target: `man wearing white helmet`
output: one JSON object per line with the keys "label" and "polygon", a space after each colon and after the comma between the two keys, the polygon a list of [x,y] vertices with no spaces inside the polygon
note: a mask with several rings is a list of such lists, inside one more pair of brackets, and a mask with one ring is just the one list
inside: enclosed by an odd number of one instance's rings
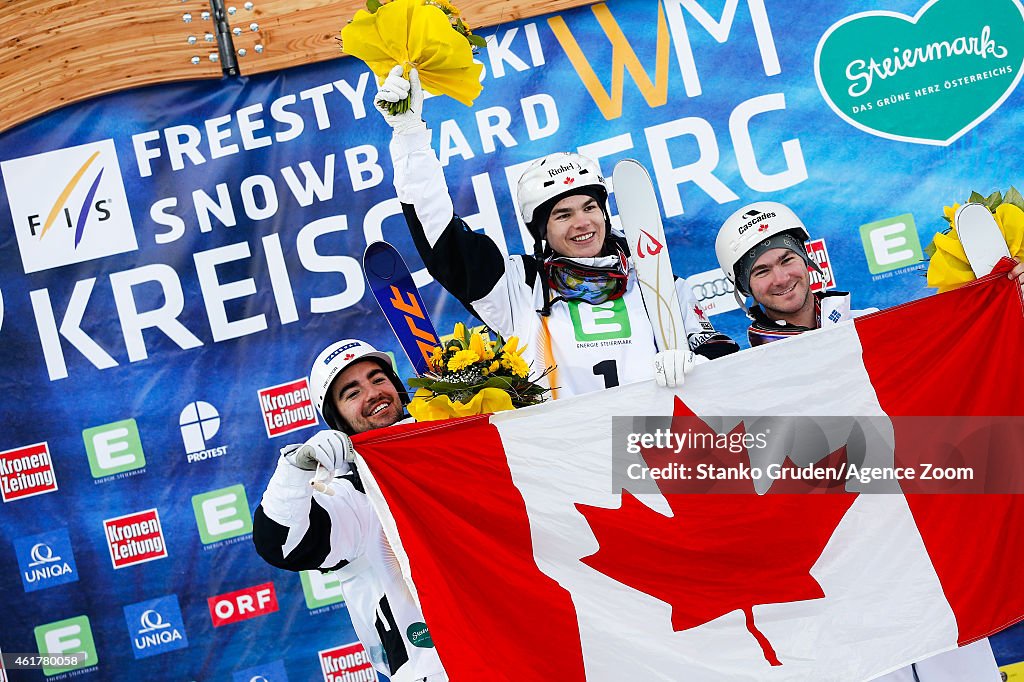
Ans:
{"label": "man wearing white helmet", "polygon": [[[849,292],[811,292],[809,268],[821,272],[807,253],[805,244],[810,238],[809,233],[791,209],[779,203],[763,201],[745,206],[732,214],[721,227],[716,240],[716,254],[720,265],[734,287],[734,296],[752,320],[747,334],[751,347],[800,334],[813,329],[835,325],[877,309],[851,310]],[[744,300],[749,297],[755,304],[747,307]]]}
{"label": "man wearing white helmet", "polygon": [[398,567],[380,521],[367,499],[358,473],[351,463],[354,451],[349,435],[389,426],[405,418],[406,391],[395,372],[391,358],[361,340],[349,339],[330,345],[314,360],[309,382],[317,409],[330,430],[322,430],[304,443],[283,447],[274,473],[254,515],[253,541],[259,554],[271,565],[293,571],[311,570],[330,571],[339,579],[353,626],[375,669],[395,682],[445,682],[447,678],[420,611]]}
{"label": "man wearing white helmet", "polygon": [[[430,144],[431,135],[421,117],[423,95],[415,69],[404,79],[401,67],[395,67],[374,99],[395,102],[410,96],[409,112],[393,116],[381,111],[394,132],[390,147],[395,170],[395,186],[416,246],[430,274],[473,314],[502,336],[516,335],[528,342],[532,368],[557,367],[547,380],[558,389],[554,397],[564,397],[651,378],[652,362],[659,351],[622,235],[612,231],[607,204],[608,190],[596,162],[574,153],[552,154],[532,164],[519,180],[517,203],[534,242],[533,254],[506,256],[488,236],[471,231],[455,213],[441,166]],[[681,383],[685,369],[692,365],[694,352],[710,359],[739,349],[731,339],[717,332],[698,309],[691,293],[680,280],[678,286],[689,351],[659,356],[659,362],[673,371],[660,373],[659,380],[672,386]]]}
{"label": "man wearing white helmet", "polygon": [[[849,292],[811,292],[809,270],[818,268],[806,253],[805,243],[811,238],[807,230],[791,209],[780,203],[762,201],[745,206],[732,214],[722,226],[716,240],[716,254],[723,271],[733,284],[737,300],[743,307],[748,296],[755,301],[747,310],[752,322],[747,332],[752,347],[797,335],[815,329],[832,326],[878,309],[851,310]],[[999,682],[1000,676],[989,641],[984,639],[908,666],[877,679],[883,682]]]}

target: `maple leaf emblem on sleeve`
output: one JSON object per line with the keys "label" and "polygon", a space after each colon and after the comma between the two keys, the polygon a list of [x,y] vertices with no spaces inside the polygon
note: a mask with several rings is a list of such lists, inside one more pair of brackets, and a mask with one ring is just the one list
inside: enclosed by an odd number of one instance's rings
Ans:
{"label": "maple leaf emblem on sleeve", "polygon": [[[821,587],[809,572],[857,495],[846,491],[844,486],[794,480],[776,480],[767,494],[756,495],[751,481],[659,480],[657,484],[673,512],[669,517],[652,510],[627,491],[622,492],[622,504],[617,510],[577,504],[577,509],[585,516],[601,548],[581,561],[610,578],[672,605],[672,629],[679,631],[697,627],[738,609],[744,614],[747,631],[757,640],[766,661],[775,666],[783,664],[767,637],[755,625],[753,607],[757,605],[800,601],[825,597]],[[747,453],[728,448],[675,452],[650,448],[641,453],[650,470],[676,460],[742,470]],[[674,417],[684,417],[689,428],[702,423],[677,397]],[[847,456],[843,447],[813,466],[839,466]],[[787,458],[782,468],[796,466]],[[742,421],[733,432],[745,430]],[[673,420],[673,430],[683,420]],[[716,432],[704,425],[710,435]]]}

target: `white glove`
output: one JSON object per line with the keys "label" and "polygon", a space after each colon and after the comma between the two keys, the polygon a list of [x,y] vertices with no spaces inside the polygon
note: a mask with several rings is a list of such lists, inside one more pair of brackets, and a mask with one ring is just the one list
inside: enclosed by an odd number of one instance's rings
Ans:
{"label": "white glove", "polygon": [[684,384],[685,376],[698,362],[697,356],[689,349],[682,350],[670,350],[658,352],[655,357],[655,378],[659,386],[671,388],[678,388]]}
{"label": "white glove", "polygon": [[383,107],[375,106],[386,121],[394,130],[396,134],[411,132],[418,129],[426,131],[426,125],[422,120],[423,93],[418,72],[415,68],[411,69],[407,80],[403,75],[403,65],[395,65],[379,88],[373,101],[398,102],[409,96],[409,110],[400,114],[392,115]]}
{"label": "white glove", "polygon": [[304,470],[315,471],[319,465],[326,469],[329,475],[333,476],[339,469],[346,473],[350,468],[350,464],[355,458],[355,450],[348,435],[339,431],[323,430],[317,433],[302,445],[289,445],[282,449],[281,454],[292,465]]}

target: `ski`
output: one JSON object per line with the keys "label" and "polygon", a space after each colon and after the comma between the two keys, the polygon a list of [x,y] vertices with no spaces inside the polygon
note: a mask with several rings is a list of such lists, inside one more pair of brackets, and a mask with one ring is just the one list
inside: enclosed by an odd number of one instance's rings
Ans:
{"label": "ski", "polygon": [[687,341],[663,226],[662,217],[654,186],[644,166],[636,160],[627,159],[617,162],[613,172],[613,186],[622,227],[625,233],[637,274],[643,300],[654,330],[658,350],[687,349]]}
{"label": "ski", "polygon": [[423,376],[429,369],[428,359],[433,348],[439,344],[439,338],[429,317],[409,269],[402,256],[393,245],[383,240],[368,244],[363,257],[363,268],[366,279],[374,296],[417,374]]}
{"label": "ski", "polygon": [[971,267],[976,277],[982,277],[989,274],[1001,258],[1010,256],[1006,241],[996,222],[994,217],[987,207],[979,203],[967,203],[959,207],[954,217],[954,225]]}

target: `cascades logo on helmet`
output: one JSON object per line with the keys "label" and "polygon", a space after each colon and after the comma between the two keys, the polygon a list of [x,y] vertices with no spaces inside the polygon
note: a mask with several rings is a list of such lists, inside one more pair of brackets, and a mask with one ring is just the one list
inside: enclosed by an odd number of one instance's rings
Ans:
{"label": "cascades logo on helmet", "polygon": [[[752,226],[767,219],[776,217],[775,213],[770,211],[765,213],[756,210],[752,210],[745,214],[744,214],[743,218],[753,218],[738,228],[738,234],[742,235]],[[768,228],[766,224],[763,229],[759,229],[759,231],[763,231]]]}

